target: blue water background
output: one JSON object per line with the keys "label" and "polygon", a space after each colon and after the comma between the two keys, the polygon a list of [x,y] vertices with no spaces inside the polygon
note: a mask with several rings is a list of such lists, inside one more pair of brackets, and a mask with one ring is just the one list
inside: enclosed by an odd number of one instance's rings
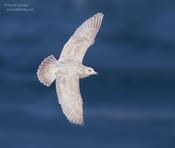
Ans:
{"label": "blue water background", "polygon": [[[13,3],[28,3],[35,11],[17,12],[10,12],[5,10],[3,4],[13,2],[9,0],[2,0],[0,10],[0,148],[66,148],[70,147],[95,148],[175,148],[175,1],[171,0],[72,0],[56,0],[50,1],[32,0],[24,1],[14,0]],[[70,124],[64,116],[58,103],[54,83],[48,88],[42,85],[37,79],[36,72],[39,65],[44,58],[52,54],[58,59],[63,46],[74,31],[83,21],[98,12],[104,12],[104,19],[100,31],[93,46],[89,48],[83,62],[86,65],[92,66],[100,75],[87,78],[80,81],[82,95],[84,103],[84,114],[85,126],[83,127]]]}

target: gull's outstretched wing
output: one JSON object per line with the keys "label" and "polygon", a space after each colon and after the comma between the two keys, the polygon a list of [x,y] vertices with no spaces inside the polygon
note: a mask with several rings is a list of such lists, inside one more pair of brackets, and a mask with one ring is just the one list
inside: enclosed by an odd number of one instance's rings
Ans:
{"label": "gull's outstretched wing", "polygon": [[87,20],[81,25],[80,25],[68,41],[64,46],[59,60],[62,61],[68,61],[72,60],[76,62],[82,63],[84,55],[85,55],[86,51],[94,42],[96,35],[98,32],[100,28],[102,22],[103,16],[103,14],[101,13],[97,13],[97,14],[93,16]]}
{"label": "gull's outstretched wing", "polygon": [[58,98],[59,104],[61,104],[62,110],[65,115],[70,122],[76,124],[82,125],[84,124],[83,117],[83,109],[82,104],[83,106],[82,98],[80,93],[79,84],[79,75],[74,72],[72,72],[61,70],[57,72],[56,77],[56,87]]}

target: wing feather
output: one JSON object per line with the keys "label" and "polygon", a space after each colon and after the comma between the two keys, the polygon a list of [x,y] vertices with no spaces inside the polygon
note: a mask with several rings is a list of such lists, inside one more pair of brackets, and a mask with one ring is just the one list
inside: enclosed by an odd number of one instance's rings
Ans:
{"label": "wing feather", "polygon": [[80,93],[79,84],[79,78],[78,74],[74,73],[71,72],[71,76],[68,71],[58,71],[56,75],[57,75],[56,80],[56,87],[58,98],[59,103],[61,106],[63,112],[67,118],[71,123],[82,125],[84,124],[83,117],[83,105],[82,98]]}
{"label": "wing feather", "polygon": [[83,59],[84,56],[87,50],[94,42],[96,35],[98,32],[100,28],[102,22],[103,16],[103,14],[101,13],[97,13],[97,14],[91,17],[83,23],[83,24],[79,26],[71,37],[68,41],[64,46],[59,60],[62,61],[67,61],[72,60],[79,63],[82,63]]}

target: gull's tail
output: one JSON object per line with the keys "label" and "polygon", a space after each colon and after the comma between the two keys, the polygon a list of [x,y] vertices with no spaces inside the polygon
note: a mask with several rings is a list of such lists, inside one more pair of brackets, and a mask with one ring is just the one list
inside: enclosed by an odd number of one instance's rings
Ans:
{"label": "gull's tail", "polygon": [[48,86],[50,86],[52,82],[56,79],[56,75],[55,75],[57,68],[56,69],[57,61],[53,55],[52,55],[50,56],[49,56],[43,60],[39,67],[37,72],[37,76],[40,82],[45,85]]}

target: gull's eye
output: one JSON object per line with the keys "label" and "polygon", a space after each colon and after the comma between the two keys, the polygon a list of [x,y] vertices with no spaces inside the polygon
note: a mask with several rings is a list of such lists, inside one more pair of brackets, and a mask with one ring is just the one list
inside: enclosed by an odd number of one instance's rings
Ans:
{"label": "gull's eye", "polygon": [[91,69],[87,70],[90,72],[91,72]]}

